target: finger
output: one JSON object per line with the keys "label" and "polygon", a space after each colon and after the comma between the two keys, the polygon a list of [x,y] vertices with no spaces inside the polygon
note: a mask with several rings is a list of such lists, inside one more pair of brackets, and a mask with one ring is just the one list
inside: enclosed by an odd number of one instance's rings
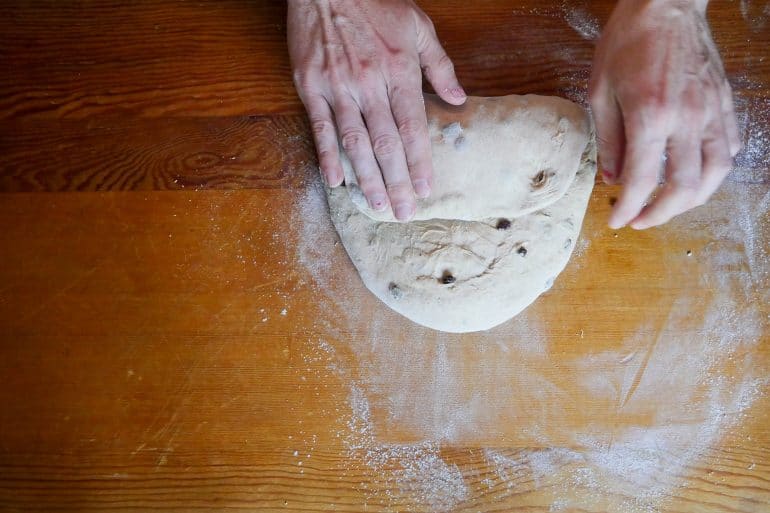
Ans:
{"label": "finger", "polygon": [[405,87],[397,86],[389,92],[392,112],[400,135],[413,188],[418,198],[425,198],[429,196],[432,176],[432,156],[426,114],[421,92],[418,84],[412,87]]}
{"label": "finger", "polygon": [[705,203],[719,187],[731,170],[733,161],[731,148],[724,120],[715,119],[707,129],[702,145],[702,152],[703,168],[701,188],[696,199],[696,204],[700,205]]}
{"label": "finger", "polygon": [[401,140],[385,91],[378,91],[369,95],[363,105],[363,113],[371,139],[373,151],[382,173],[389,199],[396,219],[403,221],[409,220],[414,214],[416,206],[414,193]]}
{"label": "finger", "polygon": [[623,190],[610,215],[609,226],[614,229],[624,226],[638,215],[650,195],[657,186],[662,157],[665,149],[666,136],[661,129],[661,124],[660,120],[650,118],[660,117],[655,113],[642,113],[629,117],[624,117],[625,121],[624,127],[626,136],[625,149],[620,177],[624,184]]}
{"label": "finger", "polygon": [[319,95],[313,95],[303,98],[310,120],[311,128],[317,151],[320,170],[327,184],[331,187],[339,186],[345,177],[340,163],[338,143],[331,110],[325,98]]}
{"label": "finger", "polygon": [[597,151],[604,181],[608,184],[614,184],[619,174],[625,144],[624,135],[623,117],[615,98],[603,92],[593,94],[590,102],[596,129]]}
{"label": "finger", "polygon": [[635,229],[644,229],[665,223],[675,216],[693,207],[701,187],[701,172],[702,168],[701,147],[702,134],[698,131],[682,131],[672,137],[668,153],[669,157],[666,163],[666,182],[655,199],[648,205],[641,212],[629,225]]}
{"label": "finger", "polygon": [[380,169],[375,159],[368,131],[363,121],[359,107],[351,97],[341,95],[335,98],[334,110],[340,135],[340,144],[350,159],[361,191],[367,199],[369,205],[373,210],[382,211],[388,207],[388,200]]}
{"label": "finger", "polygon": [[734,109],[734,104],[732,90],[726,79],[724,86],[721,90],[721,107],[726,135],[729,142],[730,157],[735,157],[742,147],[741,138]]}
{"label": "finger", "polygon": [[445,101],[454,105],[459,105],[465,102],[467,96],[460,84],[455,73],[453,64],[440,43],[432,25],[428,20],[420,29],[418,35],[418,49],[420,64],[425,76],[439,96]]}

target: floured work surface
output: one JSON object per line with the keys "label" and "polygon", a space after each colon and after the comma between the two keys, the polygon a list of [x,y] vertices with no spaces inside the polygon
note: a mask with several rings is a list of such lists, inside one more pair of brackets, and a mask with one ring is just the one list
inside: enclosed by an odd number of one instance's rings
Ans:
{"label": "floured work surface", "polygon": [[449,106],[430,94],[425,100],[435,165],[432,197],[419,201],[415,220],[407,223],[395,223],[391,211],[375,212],[369,208],[357,184],[350,163],[344,159],[347,186],[327,190],[331,218],[352,261],[368,289],[390,307],[415,322],[445,332],[469,332],[489,329],[512,318],[550,287],[566,264],[577,242],[596,171],[596,154],[589,117],[583,108],[563,98],[531,95],[486,98],[470,97],[462,107]]}
{"label": "floured work surface", "polygon": [[[308,123],[292,87],[284,32],[285,3],[252,1],[138,2],[126,11],[124,3],[6,2],[0,22],[3,53],[11,63],[0,82],[0,161],[0,376],[0,510],[125,512],[254,511],[601,513],[765,512],[770,509],[769,291],[770,120],[770,21],[761,2],[710,2],[710,20],[735,94],[744,147],[731,177],[708,204],[661,228],[640,232],[605,228],[611,201],[621,190],[597,183],[574,256],[551,290],[513,320],[485,333],[456,335],[420,328],[386,307],[346,270],[351,264],[331,225],[317,170]],[[531,91],[580,100],[586,89],[595,36],[616,1],[551,3],[533,0],[454,3],[422,0],[468,91],[481,95]]]}

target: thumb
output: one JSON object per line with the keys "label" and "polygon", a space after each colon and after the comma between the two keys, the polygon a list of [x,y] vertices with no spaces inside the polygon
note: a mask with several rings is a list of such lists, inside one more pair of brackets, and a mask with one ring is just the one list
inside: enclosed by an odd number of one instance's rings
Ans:
{"label": "thumb", "polygon": [[625,136],[622,112],[614,97],[608,94],[592,94],[590,98],[590,103],[596,129],[597,148],[600,167],[604,181],[608,184],[616,183],[623,165],[622,160],[625,143]]}
{"label": "thumb", "polygon": [[439,42],[433,25],[429,20],[419,28],[418,41],[418,49],[421,69],[438,95],[445,101],[451,104],[458,105],[464,103],[467,96],[456,76],[452,62]]}

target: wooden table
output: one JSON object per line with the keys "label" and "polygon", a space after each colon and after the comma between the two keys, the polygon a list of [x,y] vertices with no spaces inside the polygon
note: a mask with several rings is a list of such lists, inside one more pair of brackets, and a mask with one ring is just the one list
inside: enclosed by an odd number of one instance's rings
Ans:
{"label": "wooden table", "polygon": [[[447,335],[420,328],[390,311],[363,288],[328,222],[306,119],[291,82],[285,45],[284,2],[231,1],[93,2],[4,2],[0,8],[0,337],[0,507],[5,511],[488,511],[757,512],[770,510],[770,341],[769,316],[770,3],[754,1],[713,1],[709,15],[732,82],[746,146],[731,177],[712,202],[657,230],[613,232],[605,224],[615,189],[597,183],[576,254],[553,288],[515,320],[483,334]],[[536,92],[584,100],[594,41],[613,1],[552,1],[423,2],[471,95]]]}

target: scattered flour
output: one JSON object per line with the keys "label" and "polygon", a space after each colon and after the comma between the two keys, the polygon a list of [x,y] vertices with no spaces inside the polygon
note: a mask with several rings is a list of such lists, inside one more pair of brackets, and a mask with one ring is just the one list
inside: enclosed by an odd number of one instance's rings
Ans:
{"label": "scattered flour", "polygon": [[338,365],[341,359],[331,345],[324,341],[319,341],[313,354],[305,358],[307,362],[324,361],[335,376],[349,384],[348,405],[350,411],[341,414],[348,417],[345,422],[347,429],[339,433],[348,452],[349,457],[363,462],[378,476],[377,489],[369,490],[368,498],[403,511],[401,504],[416,504],[427,507],[436,512],[451,511],[455,506],[469,498],[469,489],[459,468],[443,459],[439,443],[427,440],[408,444],[384,443],[377,438],[369,400],[358,380],[352,376],[350,370]]}
{"label": "scattered flour", "polygon": [[749,28],[754,32],[759,32],[765,28],[770,18],[770,3],[765,2],[763,6],[759,5],[761,2],[749,0],[740,0],[740,11],[743,18]]}
{"label": "scattered flour", "polygon": [[[558,434],[553,426],[520,425],[521,436],[545,448],[520,451],[512,456],[498,450],[485,450],[483,462],[495,473],[481,485],[485,488],[504,486],[512,495],[534,485],[555,487],[551,511],[588,506],[591,497],[626,494],[617,509],[632,512],[655,511],[658,503],[671,494],[703,454],[743,420],[752,403],[766,390],[770,382],[752,363],[752,351],[768,326],[759,306],[770,301],[769,246],[763,226],[770,206],[770,191],[757,201],[743,185],[727,182],[724,191],[706,207],[677,219],[656,233],[661,237],[680,238],[693,231],[705,233],[706,245],[692,253],[694,280],[701,280],[711,296],[694,299],[684,296],[673,299],[663,326],[641,325],[610,351],[586,354],[563,372],[574,372],[585,395],[615,403],[619,412],[653,417],[656,421],[649,428],[621,427],[611,435],[567,430]],[[526,312],[480,339],[473,361],[467,361],[461,336],[435,332],[410,324],[385,308],[364,310],[365,288],[334,277],[337,270],[350,265],[327,218],[323,190],[315,180],[306,189],[294,215],[302,230],[297,257],[313,278],[312,288],[329,308],[330,321],[321,326],[340,347],[319,339],[314,345],[331,372],[348,385],[348,409],[337,414],[348,417],[340,434],[351,457],[367,465],[380,479],[368,491],[370,499],[398,511],[414,506],[447,512],[475,495],[467,476],[473,470],[453,463],[441,449],[479,437],[505,437],[496,426],[517,421],[534,400],[546,408],[564,395],[547,377],[537,373],[529,363],[549,357],[541,320]],[[416,441],[404,444],[387,440],[391,429]],[[719,373],[728,358],[736,371],[728,375]],[[678,400],[655,401],[674,389]],[[554,444],[554,436],[571,441],[568,448]],[[687,408],[691,421],[681,425],[682,408]],[[342,357],[340,351],[352,352],[353,359]],[[543,418],[559,414],[544,411]]]}
{"label": "scattered flour", "polygon": [[[296,257],[309,278],[305,283],[318,298],[320,314],[312,329],[329,335],[309,341],[314,352],[308,359],[321,358],[329,372],[348,385],[347,406],[331,413],[342,419],[339,435],[351,457],[368,466],[379,479],[366,490],[370,499],[396,512],[422,508],[448,512],[486,490],[500,490],[513,495],[538,487],[554,491],[549,511],[590,509],[592,500],[617,496],[612,511],[657,512],[660,502],[673,495],[708,451],[745,420],[750,407],[769,387],[768,369],[755,369],[752,352],[769,330],[765,305],[770,304],[770,191],[766,190],[770,157],[770,101],[758,94],[736,99],[736,109],[744,137],[744,148],[736,161],[736,170],[709,204],[649,233],[676,241],[702,232],[705,244],[691,252],[692,276],[669,275],[669,279],[698,280],[706,294],[700,298],[674,297],[661,324],[641,323],[634,332],[621,334],[613,349],[590,353],[591,341],[576,333],[576,343],[589,347],[561,372],[574,374],[583,394],[615,406],[619,415],[634,414],[651,419],[651,426],[619,425],[614,433],[567,431],[555,434],[553,427],[532,424],[532,403],[543,407],[542,419],[559,413],[547,410],[550,404],[561,404],[565,393],[531,364],[549,358],[549,345],[541,319],[527,311],[477,340],[470,362],[461,336],[431,332],[412,325],[386,309],[367,309],[368,293],[361,284],[338,278],[339,271],[351,265],[329,220],[324,193],[315,175],[308,183],[291,214],[291,224],[299,228]],[[541,447],[520,450],[486,449],[477,464],[491,469],[491,474],[473,484],[471,463],[455,464],[446,448],[472,440],[480,446],[497,436],[512,447]],[[587,12],[562,10],[558,12],[583,39],[595,40],[599,25]],[[521,440],[507,440],[497,427],[503,423],[518,426]],[[580,259],[598,234],[592,233],[578,243],[573,260]],[[395,443],[387,434],[393,430],[415,442]],[[738,87],[750,89],[757,85],[739,77]],[[680,422],[683,407],[690,421]],[[574,79],[588,80],[586,71]],[[727,361],[734,371],[723,373]]]}
{"label": "scattered flour", "polygon": [[[754,97],[739,97],[735,99],[736,114],[743,137],[743,148],[736,158],[735,169],[728,180],[752,183],[761,183],[766,182],[768,175],[768,162],[770,162],[770,127],[767,122],[770,118],[770,98]],[[752,89],[759,87],[746,77],[739,77],[735,82],[737,87]]]}
{"label": "scattered flour", "polygon": [[562,13],[569,26],[582,37],[587,40],[592,41],[597,40],[601,33],[601,28],[597,19],[592,15],[583,9],[574,7],[568,7],[562,4]]}
{"label": "scattered flour", "polygon": [[573,6],[571,2],[562,1],[560,4],[547,4],[541,7],[535,7],[526,9],[520,8],[516,8],[512,11],[516,15],[522,14],[553,18],[562,20],[579,35],[584,39],[590,41],[594,41],[598,39],[601,33],[601,27],[598,19],[584,8]]}

